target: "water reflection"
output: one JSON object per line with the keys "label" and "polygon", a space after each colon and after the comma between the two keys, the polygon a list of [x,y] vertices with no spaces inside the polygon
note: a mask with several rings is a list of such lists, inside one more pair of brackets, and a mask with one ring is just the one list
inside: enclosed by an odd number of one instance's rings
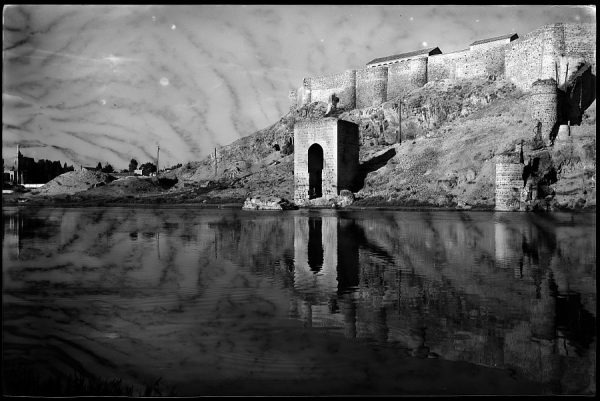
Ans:
{"label": "water reflection", "polygon": [[[220,211],[203,212],[179,209],[52,209],[24,210],[3,208],[3,299],[6,307],[4,331],[5,359],[51,366],[53,370],[84,366],[94,372],[109,372],[119,369],[132,378],[159,372],[174,381],[192,383],[199,368],[212,380],[255,372],[264,379],[297,377],[299,366],[282,349],[302,340],[278,337],[290,318],[310,330],[394,350],[409,358],[467,362],[471,365],[503,369],[541,384],[552,393],[595,393],[596,305],[595,270],[595,215],[428,212],[369,212],[301,211],[279,214]],[[328,359],[310,367],[325,376],[350,374],[333,349],[323,351]],[[299,356],[318,346],[311,341]]]}
{"label": "water reflection", "polygon": [[[523,219],[523,215],[495,214],[492,222],[464,214],[448,220],[425,215],[420,221],[405,221],[405,215],[363,218],[343,215],[319,217],[295,216],[296,290],[304,300],[304,319],[312,326],[338,324],[346,337],[393,344],[406,349],[412,356],[466,361],[487,366],[515,369],[535,380],[549,384],[554,392],[561,393],[584,383],[593,387],[595,351],[595,290],[584,281],[594,280],[595,248],[591,232],[577,231],[577,225],[570,226],[568,216],[536,216]],[[312,249],[325,249],[329,256],[324,275],[320,276],[306,268],[303,255],[312,253]],[[574,364],[574,356],[588,355],[586,379],[574,380],[563,366]],[[304,227],[326,227],[327,236]],[[583,295],[572,288],[586,292],[586,306],[581,301]],[[332,278],[334,269],[337,273],[336,282]]]}

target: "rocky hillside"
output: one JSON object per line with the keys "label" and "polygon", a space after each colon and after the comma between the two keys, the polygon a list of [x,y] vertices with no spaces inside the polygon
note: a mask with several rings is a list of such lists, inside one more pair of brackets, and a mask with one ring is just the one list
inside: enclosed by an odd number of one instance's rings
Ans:
{"label": "rocky hillside", "polygon": [[[522,148],[524,163],[535,161],[534,174],[539,182],[538,199],[532,205],[533,209],[575,209],[595,206],[596,152],[596,101],[584,113],[581,125],[572,127],[570,135],[564,135],[550,147],[541,148],[534,143],[534,122],[531,117],[530,98],[503,79],[491,80],[476,80],[431,82],[404,95],[403,99],[395,99],[377,107],[351,110],[338,109],[330,115],[359,124],[360,137],[361,189],[356,192],[356,206],[421,206],[463,208],[493,208],[495,201],[495,156],[511,154],[518,158]],[[72,177],[65,173],[39,191],[44,195],[77,193],[78,197],[125,201],[178,203],[182,202],[241,203],[250,196],[275,196],[293,200],[293,129],[295,122],[305,119],[318,119],[326,116],[327,104],[316,102],[290,112],[271,126],[221,148],[207,158],[161,174],[160,180],[111,182],[103,177]],[[73,172],[82,176],[89,172]]]}
{"label": "rocky hillside", "polygon": [[[525,162],[531,157],[541,159],[540,177],[555,171],[557,177],[548,181],[543,208],[577,208],[595,206],[595,102],[588,109],[580,126],[572,127],[569,141],[557,141],[553,147],[534,150],[533,137],[534,124],[529,107],[529,96],[522,93],[506,80],[480,80],[431,82],[406,94],[405,99],[387,102],[378,107],[356,110],[337,110],[333,115],[359,124],[361,145],[360,160],[363,168],[364,186],[357,193],[357,205],[424,206],[470,208],[494,208],[495,156],[520,150],[522,139]],[[328,106],[324,103],[316,102],[289,113],[271,126],[219,149],[217,153],[216,174],[214,156],[170,172],[172,178],[177,178],[179,187],[191,186],[216,187],[207,195],[241,200],[250,195],[273,195],[293,199],[293,127],[296,120],[323,118]]]}
{"label": "rocky hillside", "polygon": [[431,83],[411,93],[405,103],[402,128],[410,139],[395,147],[396,153],[385,166],[367,175],[364,188],[357,194],[364,199],[357,204],[424,205],[465,208],[476,207],[490,208],[494,207],[495,155],[519,153],[522,139],[525,164],[531,158],[540,160],[537,174],[547,180],[543,193],[534,208],[549,209],[595,207],[595,101],[586,112],[581,126],[572,127],[571,135],[567,141],[556,141],[553,147],[534,150],[533,135],[534,125],[529,107],[529,96],[522,94],[505,81],[452,83]]}

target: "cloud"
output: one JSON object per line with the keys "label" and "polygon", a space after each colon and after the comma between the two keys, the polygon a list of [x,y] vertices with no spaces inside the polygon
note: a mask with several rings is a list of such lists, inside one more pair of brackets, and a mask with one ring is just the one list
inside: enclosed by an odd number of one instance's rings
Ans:
{"label": "cloud", "polygon": [[3,145],[18,142],[47,145],[38,154],[48,150],[64,158],[75,157],[83,163],[96,164],[99,158],[116,166],[126,166],[131,157],[143,159],[154,153],[153,147],[158,140],[167,165],[201,159],[217,144],[224,145],[273,123],[288,109],[288,90],[300,86],[304,77],[341,72],[348,69],[361,68],[371,59],[399,52],[417,50],[424,41],[447,52],[462,49],[474,40],[506,33],[514,27],[519,35],[556,20],[573,20],[578,14],[582,22],[595,20],[595,7],[515,6],[456,6],[278,5],[178,5],[121,6],[117,5],[80,6],[21,5],[4,8],[3,122],[9,127],[3,133]]}

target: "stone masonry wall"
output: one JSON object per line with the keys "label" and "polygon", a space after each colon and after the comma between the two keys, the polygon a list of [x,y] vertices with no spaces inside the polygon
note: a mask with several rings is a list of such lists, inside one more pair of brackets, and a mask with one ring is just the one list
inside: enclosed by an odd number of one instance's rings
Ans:
{"label": "stone masonry wall", "polygon": [[552,79],[546,80],[538,80],[532,84],[530,96],[530,102],[533,124],[541,123],[541,139],[547,146],[553,140],[558,128],[556,125],[558,120],[557,99],[557,89],[556,82]]}
{"label": "stone masonry wall", "polygon": [[427,69],[428,77],[428,81],[433,81],[445,79],[456,79],[456,69],[458,64],[461,64],[466,62],[468,50],[463,50],[456,52],[436,55],[428,57],[428,64]]}
{"label": "stone masonry wall", "polygon": [[540,71],[542,51],[541,28],[530,33],[511,43],[505,50],[505,75],[511,81],[520,89],[528,91],[531,85],[540,75]]}
{"label": "stone masonry wall", "polygon": [[338,191],[345,189],[353,191],[354,183],[356,177],[358,173],[359,163],[359,149],[360,145],[359,132],[359,126],[351,122],[342,120],[338,120],[337,134],[338,140],[337,153],[338,167],[338,178],[337,187]]}
{"label": "stone masonry wall", "polygon": [[582,57],[592,65],[592,73],[596,75],[596,24],[565,24],[564,26],[565,44],[564,48],[566,57]]}
{"label": "stone masonry wall", "polygon": [[455,52],[405,60],[386,66],[356,70],[349,70],[343,73],[311,78],[305,78],[303,87],[298,90],[296,96],[298,106],[311,102],[320,101],[326,102],[331,94],[335,93],[340,99],[338,106],[346,109],[372,107],[400,96],[407,90],[422,86],[427,82],[436,80],[493,76],[503,76],[509,79],[521,90],[530,91],[532,83],[539,79],[554,79],[561,82],[568,73],[565,60],[574,65],[582,60],[592,65],[592,74],[596,74],[596,24],[572,24],[558,23],[541,27],[511,42],[507,39],[475,45],[468,49]]}
{"label": "stone masonry wall", "polygon": [[495,210],[500,211],[516,211],[520,210],[520,203],[521,191],[523,187],[523,182],[522,175],[524,166],[520,163],[516,163],[510,160],[505,160],[501,157],[496,160],[495,193]]}
{"label": "stone masonry wall", "polygon": [[317,120],[307,120],[297,122],[294,127],[294,203],[301,204],[308,201],[309,180],[308,165],[308,151],[309,147],[316,143],[322,147],[323,151],[322,192],[323,197],[327,198],[336,196],[338,193],[337,182],[338,160],[337,162],[338,148],[338,123],[336,118],[325,118]]}
{"label": "stone masonry wall", "polygon": [[493,47],[482,48],[475,47],[474,50],[467,52],[463,60],[461,59],[462,63],[457,63],[456,68],[456,78],[462,79],[493,76],[498,77],[504,76],[504,53],[505,45],[497,45]]}
{"label": "stone masonry wall", "polygon": [[362,108],[380,105],[387,100],[387,89],[388,67],[376,67],[357,70],[356,73],[356,108]]}
{"label": "stone masonry wall", "polygon": [[342,73],[310,78],[311,92],[311,101],[314,102],[319,101],[327,103],[329,96],[335,93],[339,99],[338,107],[349,109],[352,109],[356,107],[355,93],[356,93],[356,70],[348,70]]}
{"label": "stone masonry wall", "polygon": [[290,90],[289,94],[290,110],[293,110],[297,108],[298,106],[298,91],[294,89],[295,90]]}
{"label": "stone masonry wall", "polygon": [[414,58],[416,59],[401,60],[397,63],[388,66],[387,96],[386,100],[394,99],[402,96],[405,91],[424,86],[427,82],[427,70],[428,58],[426,57]]}
{"label": "stone masonry wall", "polygon": [[528,91],[535,80],[552,78],[558,81],[566,71],[562,71],[560,61],[562,56],[573,58],[582,58],[593,66],[593,71],[595,75],[596,58],[596,29],[594,24],[559,24],[547,25],[527,34],[508,45],[505,51],[505,75],[520,89]]}

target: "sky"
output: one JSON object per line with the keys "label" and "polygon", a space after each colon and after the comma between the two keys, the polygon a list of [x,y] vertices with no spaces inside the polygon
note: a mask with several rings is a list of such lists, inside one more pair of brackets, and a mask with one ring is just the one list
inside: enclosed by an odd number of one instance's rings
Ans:
{"label": "sky", "polygon": [[2,151],[5,167],[14,164],[17,143],[25,156],[88,166],[109,163],[118,170],[127,168],[131,157],[142,163],[155,160],[160,145],[160,168],[202,159],[214,150],[276,122],[289,111],[288,90],[300,87],[303,78],[364,68],[366,63],[375,58],[436,46],[444,53],[465,49],[472,41],[513,33],[523,35],[551,22],[596,23],[595,6],[551,5],[509,6],[305,5],[15,5],[3,8]]}

